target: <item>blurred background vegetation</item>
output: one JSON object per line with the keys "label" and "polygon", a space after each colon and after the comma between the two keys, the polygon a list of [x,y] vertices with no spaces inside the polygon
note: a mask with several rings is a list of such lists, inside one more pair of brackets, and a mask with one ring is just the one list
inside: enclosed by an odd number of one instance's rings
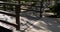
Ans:
{"label": "blurred background vegetation", "polygon": [[[57,14],[59,17],[60,13],[59,14],[60,10],[60,7],[59,9],[60,5],[60,0],[42,0],[43,3],[41,4],[45,5],[44,8],[49,8],[49,12],[51,12]],[[34,5],[37,4],[38,1],[40,3],[41,0],[21,0],[21,4],[25,4],[28,3],[29,5],[29,2],[32,6],[33,3]],[[16,3],[19,1],[15,0],[0,0],[1,1],[6,1]],[[13,7],[9,6],[8,7],[7,9],[13,10]],[[0,9],[2,9],[2,5],[0,5]],[[6,4],[6,6],[7,6],[7,5]]]}

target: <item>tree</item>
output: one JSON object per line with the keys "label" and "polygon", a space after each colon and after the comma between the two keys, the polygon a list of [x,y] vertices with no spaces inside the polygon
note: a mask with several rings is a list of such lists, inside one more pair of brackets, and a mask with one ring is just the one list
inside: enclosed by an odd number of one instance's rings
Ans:
{"label": "tree", "polygon": [[60,17],[60,3],[55,4],[52,8],[51,7],[52,12],[56,13],[57,16]]}

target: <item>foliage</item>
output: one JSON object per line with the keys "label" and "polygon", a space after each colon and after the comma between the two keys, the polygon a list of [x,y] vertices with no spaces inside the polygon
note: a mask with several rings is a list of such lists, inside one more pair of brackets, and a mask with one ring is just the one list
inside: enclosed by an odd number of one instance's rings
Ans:
{"label": "foliage", "polygon": [[23,1],[27,1],[28,2],[33,0],[20,0]]}
{"label": "foliage", "polygon": [[55,5],[51,8],[49,9],[53,10],[51,11],[57,14],[59,17],[60,15],[60,3],[58,3]]}

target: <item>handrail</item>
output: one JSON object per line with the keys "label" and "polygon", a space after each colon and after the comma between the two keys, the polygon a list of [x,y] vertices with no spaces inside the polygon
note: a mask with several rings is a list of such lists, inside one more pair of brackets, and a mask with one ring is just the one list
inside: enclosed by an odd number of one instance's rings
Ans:
{"label": "handrail", "polygon": [[16,17],[15,13],[8,12],[6,11],[0,10],[1,15],[2,14],[5,14],[11,16]]}
{"label": "handrail", "polygon": [[0,22],[11,25],[15,27],[18,25],[10,23],[8,21],[0,20]]}
{"label": "handrail", "polygon": [[3,4],[8,5],[21,5],[17,3],[7,2],[2,2],[4,1],[0,2],[0,4],[5,5]]}

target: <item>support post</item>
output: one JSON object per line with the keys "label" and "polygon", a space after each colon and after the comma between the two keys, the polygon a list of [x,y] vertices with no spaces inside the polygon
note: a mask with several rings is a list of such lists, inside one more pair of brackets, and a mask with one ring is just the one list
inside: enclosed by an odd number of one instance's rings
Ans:
{"label": "support post", "polygon": [[18,1],[18,5],[14,6],[16,7],[15,14],[16,12],[16,23],[17,25],[16,30],[19,30],[20,32],[20,9],[21,11],[20,6],[20,0],[16,0]]}
{"label": "support post", "polygon": [[40,5],[41,5],[40,8],[40,17],[42,17],[43,10],[42,12],[43,4],[43,0],[41,0]]}
{"label": "support post", "polygon": [[20,14],[19,16],[20,10],[20,5],[17,5],[16,8],[16,12],[15,10],[16,16],[16,23],[17,25],[16,30],[20,30]]}

